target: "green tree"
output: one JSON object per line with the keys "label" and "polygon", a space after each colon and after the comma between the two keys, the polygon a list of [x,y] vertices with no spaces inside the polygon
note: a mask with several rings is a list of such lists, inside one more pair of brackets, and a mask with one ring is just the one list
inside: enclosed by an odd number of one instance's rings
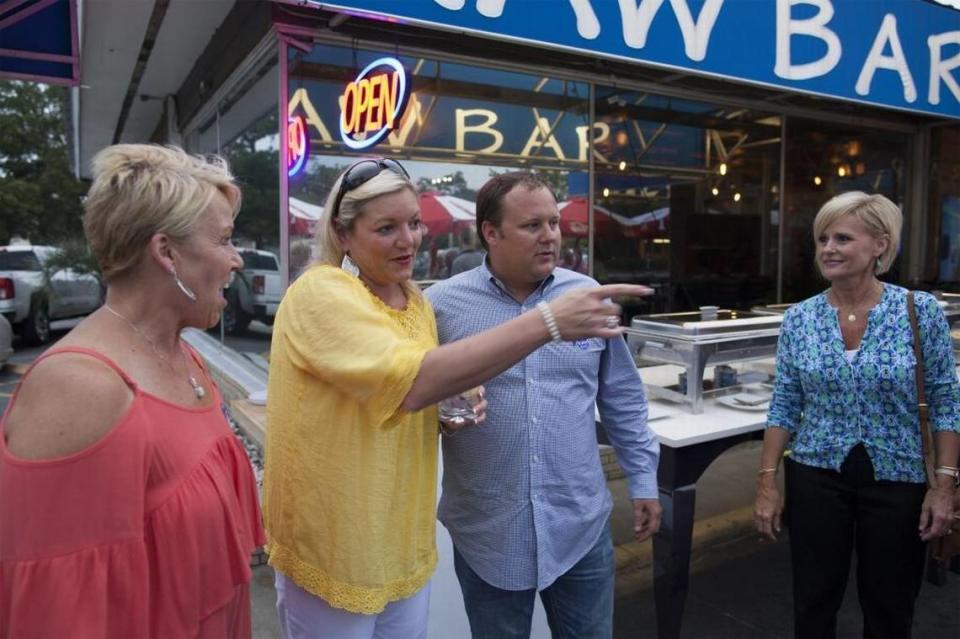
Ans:
{"label": "green tree", "polygon": [[[569,184],[568,182],[569,176],[567,171],[551,170],[535,170],[550,186],[559,203],[569,198]],[[508,170],[490,169],[488,173],[489,177],[494,177],[507,171]]]}
{"label": "green tree", "polygon": [[279,179],[278,168],[279,154],[276,149],[277,127],[276,109],[272,109],[252,124],[224,147],[223,152],[242,191],[241,210],[235,221],[235,238],[254,241],[258,248],[279,246]]}
{"label": "green tree", "polygon": [[419,192],[434,191],[447,195],[458,197],[472,201],[476,199],[477,191],[468,187],[466,180],[462,172],[458,170],[454,172],[438,178],[431,178],[421,177],[417,182],[416,186]]}
{"label": "green tree", "polygon": [[20,236],[39,244],[57,244],[82,237],[82,214],[81,197],[85,190],[83,185],[71,172],[67,121],[68,113],[68,96],[66,88],[18,81],[0,81],[0,244],[7,244],[13,236]]}

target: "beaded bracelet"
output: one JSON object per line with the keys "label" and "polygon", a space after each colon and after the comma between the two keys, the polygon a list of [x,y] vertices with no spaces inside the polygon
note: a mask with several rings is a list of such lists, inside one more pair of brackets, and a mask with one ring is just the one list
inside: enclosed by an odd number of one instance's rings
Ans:
{"label": "beaded bracelet", "polygon": [[540,311],[552,340],[555,342],[561,342],[563,339],[551,309],[545,301],[541,301],[535,307]]}

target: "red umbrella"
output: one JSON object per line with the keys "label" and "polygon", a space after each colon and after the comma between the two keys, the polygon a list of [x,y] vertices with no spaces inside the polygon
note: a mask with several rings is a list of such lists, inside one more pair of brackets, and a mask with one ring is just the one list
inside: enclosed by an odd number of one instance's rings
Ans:
{"label": "red umbrella", "polygon": [[475,224],[475,203],[465,199],[432,191],[419,194],[419,201],[422,221],[426,225],[428,234],[435,237],[458,231],[463,227]]}
{"label": "red umbrella", "polygon": [[315,231],[316,224],[320,217],[323,211],[323,207],[318,205],[312,204],[294,197],[289,197],[289,216],[290,234],[298,236],[312,236]]}
{"label": "red umbrella", "polygon": [[[577,196],[558,204],[561,219],[560,226],[562,235],[570,237],[586,237],[588,233],[588,208],[587,197]],[[618,226],[614,214],[608,210],[594,204],[594,217],[595,233],[600,234],[607,234],[617,232]]]}

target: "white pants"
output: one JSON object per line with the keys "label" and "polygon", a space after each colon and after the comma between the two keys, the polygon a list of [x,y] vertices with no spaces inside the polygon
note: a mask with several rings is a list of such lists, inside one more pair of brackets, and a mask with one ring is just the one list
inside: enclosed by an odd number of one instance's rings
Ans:
{"label": "white pants", "polygon": [[430,592],[430,583],[408,598],[388,603],[383,611],[377,614],[360,614],[332,607],[322,599],[302,589],[292,579],[275,570],[275,586],[277,594],[277,609],[283,639],[426,639]]}

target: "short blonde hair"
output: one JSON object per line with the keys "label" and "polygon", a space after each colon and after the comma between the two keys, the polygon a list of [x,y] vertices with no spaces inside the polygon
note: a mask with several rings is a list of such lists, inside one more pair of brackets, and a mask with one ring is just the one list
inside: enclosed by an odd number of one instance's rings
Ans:
{"label": "short blonde hair", "polygon": [[126,274],[137,265],[152,236],[163,232],[177,241],[188,238],[198,220],[219,191],[232,205],[234,217],[240,209],[241,195],[225,160],[218,156],[191,156],[179,147],[137,144],[120,144],[107,147],[96,154],[93,160],[93,182],[84,204],[85,212],[83,222],[85,234],[99,263],[105,281]]}
{"label": "short blonde hair", "polygon": [[880,194],[868,194],[858,191],[852,191],[835,196],[825,203],[818,213],[813,224],[813,236],[815,241],[833,224],[844,216],[851,215],[865,225],[874,237],[879,238],[885,236],[889,239],[887,249],[878,257],[875,269],[877,276],[889,270],[899,251],[903,219],[901,211],[892,201]]}
{"label": "short blonde hair", "polygon": [[343,261],[344,253],[337,231],[338,226],[347,232],[353,229],[356,219],[364,213],[364,207],[371,201],[379,197],[407,189],[416,197],[416,190],[410,181],[388,169],[384,169],[377,175],[366,182],[344,194],[339,205],[339,215],[334,209],[342,180],[348,168],[337,179],[332,187],[317,225],[316,238],[318,263],[339,267]]}

